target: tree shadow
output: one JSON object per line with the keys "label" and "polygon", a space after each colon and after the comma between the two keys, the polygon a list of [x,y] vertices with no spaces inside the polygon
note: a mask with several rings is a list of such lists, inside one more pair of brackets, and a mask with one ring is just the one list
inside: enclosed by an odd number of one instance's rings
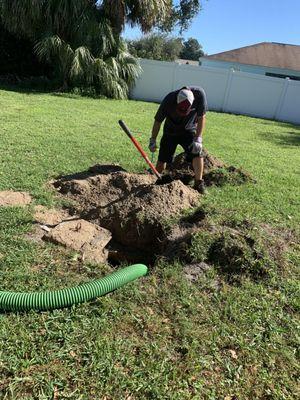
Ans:
{"label": "tree shadow", "polygon": [[9,83],[2,81],[0,76],[0,90],[31,95],[36,95],[45,94],[61,98],[65,98],[75,100],[81,100],[82,98],[97,99],[95,100],[107,99],[107,97],[103,95],[94,93],[90,91],[86,90],[79,91],[77,92],[70,89],[69,91],[65,91],[56,84],[56,85],[50,81],[43,81],[41,78],[40,82],[38,79],[30,81],[21,81],[18,83]]}
{"label": "tree shadow", "polygon": [[108,97],[100,94],[96,94],[90,91],[84,91],[84,90],[76,92],[77,91],[72,92],[72,90],[68,91],[60,91],[58,90],[48,93],[52,96],[56,96],[56,97],[72,99],[77,100],[84,98],[99,100],[105,99],[103,100],[109,99]]}
{"label": "tree shadow", "polygon": [[[278,133],[270,132],[268,132],[260,133],[260,136],[264,139],[280,146],[300,146],[300,126],[299,128],[292,125],[293,129],[299,130],[299,132],[293,131],[286,131]],[[285,127],[287,127],[286,124]]]}
{"label": "tree shadow", "polygon": [[111,164],[105,164],[103,165],[97,164],[87,169],[89,170],[79,172],[75,172],[71,174],[63,175],[62,174],[54,178],[59,181],[56,184],[56,185],[73,180],[84,180],[95,176],[99,174],[103,175],[107,175],[116,172],[126,172],[126,170],[121,167],[117,165]]}
{"label": "tree shadow", "polygon": [[0,90],[31,95],[38,94],[50,94],[54,93],[54,91],[53,87],[51,88],[46,85],[44,86],[39,84],[30,86],[21,82],[19,84],[17,83],[9,83],[1,82],[0,80]]}

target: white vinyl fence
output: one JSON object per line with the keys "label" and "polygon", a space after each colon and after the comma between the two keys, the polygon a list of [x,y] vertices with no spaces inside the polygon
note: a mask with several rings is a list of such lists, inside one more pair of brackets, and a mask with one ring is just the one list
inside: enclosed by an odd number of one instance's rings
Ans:
{"label": "white vinyl fence", "polygon": [[300,81],[276,78],[236,71],[188,65],[180,65],[176,63],[141,59],[140,61],[143,72],[137,81],[131,95],[132,99],[160,102],[166,94],[183,86],[202,86],[206,92],[209,110],[213,110],[253,116],[300,124]]}

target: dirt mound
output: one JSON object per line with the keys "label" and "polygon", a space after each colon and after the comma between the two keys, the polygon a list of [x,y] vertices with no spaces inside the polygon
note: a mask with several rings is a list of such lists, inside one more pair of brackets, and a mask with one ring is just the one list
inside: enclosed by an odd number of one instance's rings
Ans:
{"label": "dirt mound", "polygon": [[[156,185],[156,179],[153,175],[137,174],[129,173],[116,165],[97,165],[86,171],[62,177],[55,181],[54,185],[60,193],[72,201],[71,212],[83,219],[111,231],[112,238],[108,246],[111,260],[154,262],[156,254],[170,258],[178,257],[192,264],[194,260],[189,259],[188,250],[191,245],[193,236],[197,230],[205,229],[203,223],[206,217],[205,212],[199,208],[192,216],[182,217],[181,221],[171,227],[172,221],[176,220],[183,211],[194,208],[200,205],[201,195],[189,186],[186,185],[185,176],[194,177],[190,164],[185,162],[183,155],[178,155],[169,171],[173,178],[180,178],[161,185]],[[206,176],[210,176],[210,181],[220,182],[220,176],[215,173],[219,170],[225,170],[230,179],[237,170],[232,167],[227,167],[219,160],[205,153],[205,168]],[[202,260],[195,260],[196,263],[209,261],[214,262],[210,257]]]}
{"label": "dirt mound", "polygon": [[150,175],[136,174],[132,174],[125,171],[116,170],[116,166],[105,165],[101,167],[97,166],[90,168],[91,174],[83,174],[79,180],[78,175],[73,176],[59,178],[54,184],[58,191],[76,202],[76,210],[86,214],[98,207],[105,207],[127,196],[138,189],[155,183],[155,177]]}
{"label": "dirt mound", "polygon": [[69,180],[63,179],[58,181],[54,184],[60,192],[75,201],[73,211],[80,214],[82,218],[95,223],[111,231],[115,244],[133,248],[137,251],[143,251],[147,259],[147,254],[154,254],[159,248],[164,238],[165,225],[167,220],[177,215],[182,211],[196,206],[199,202],[200,198],[199,194],[179,181],[173,181],[168,184],[159,186],[155,184],[156,178],[150,175],[135,174],[120,171],[111,173],[100,173],[82,180],[74,179]]}
{"label": "dirt mound", "polygon": [[102,227],[107,229],[112,233],[113,239],[110,244],[111,258],[117,258],[116,250],[120,259],[124,259],[124,254],[128,254],[130,260],[137,259],[150,260],[158,252],[165,239],[165,229],[167,220],[174,217],[184,210],[196,206],[200,200],[200,195],[194,190],[186,186],[181,181],[173,181],[168,184],[159,186],[155,185],[156,179],[153,175],[133,174],[119,170],[111,172],[111,166],[106,166],[89,169],[91,175],[85,174],[83,179],[78,179],[78,174],[71,176],[71,179],[62,176],[54,184],[58,191],[73,201],[72,212],[80,215],[80,217],[97,224]]}
{"label": "dirt mound", "polygon": [[[203,150],[204,168],[204,174],[207,174],[210,170],[224,167],[225,165],[222,161],[211,155],[205,150]],[[172,171],[189,169],[191,167],[191,163],[187,162],[185,158],[185,153],[180,153],[175,157],[173,162],[170,168]]]}
{"label": "dirt mound", "polygon": [[93,219],[97,219],[100,225],[108,229],[113,233],[114,239],[123,244],[129,246],[133,246],[140,250],[149,251],[157,251],[164,237],[165,227],[167,220],[177,215],[184,210],[196,206],[199,201],[199,194],[195,191],[186,187],[181,181],[174,181],[170,183],[162,186],[152,185],[141,187],[128,195],[104,208],[99,207],[90,215]]}
{"label": "dirt mound", "polygon": [[[239,185],[248,182],[256,182],[249,173],[239,168],[232,166],[228,166],[220,160],[212,156],[206,151],[204,149],[204,180],[206,185],[210,186],[214,185],[218,186],[222,186],[226,184]],[[192,182],[194,175],[193,169],[191,163],[187,162],[185,158],[185,154],[183,153],[176,156],[172,164],[169,168],[170,174],[174,179],[179,179],[185,184]]]}

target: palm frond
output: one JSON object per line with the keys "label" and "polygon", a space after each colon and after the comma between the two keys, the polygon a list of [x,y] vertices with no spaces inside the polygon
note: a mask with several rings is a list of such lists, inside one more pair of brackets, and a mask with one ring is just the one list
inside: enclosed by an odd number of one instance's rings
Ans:
{"label": "palm frond", "polygon": [[103,19],[99,22],[98,27],[98,32],[97,39],[99,40],[99,44],[98,53],[104,55],[104,56],[110,53],[111,53],[112,49],[116,46],[116,43],[112,28],[111,27],[108,20],[107,19]]}
{"label": "palm frond", "polygon": [[104,12],[105,16],[110,20],[114,29],[119,33],[123,30],[126,22],[131,23],[132,25],[139,24],[143,32],[148,32],[153,26],[166,19],[171,11],[173,3],[172,0],[102,0],[99,4],[100,9]]}
{"label": "palm frond", "polygon": [[31,39],[35,39],[37,32],[41,33],[43,27],[45,26],[40,26],[39,22],[40,22],[43,16],[43,7],[46,1],[44,0],[1,0],[1,13],[2,21],[5,27],[11,32],[15,34],[20,37],[25,36]]}
{"label": "palm frond", "polygon": [[114,57],[110,57],[105,60],[106,65],[109,66],[110,69],[114,76],[117,78],[119,77],[120,67],[116,58]]}
{"label": "palm frond", "polygon": [[91,84],[93,80],[94,72],[93,67],[94,59],[87,47],[81,46],[75,50],[70,70],[70,79],[82,79],[89,84]]}
{"label": "palm frond", "polygon": [[99,88],[99,91],[104,95],[111,98],[121,99],[125,99],[128,94],[128,87],[125,81],[119,78],[115,73],[115,69],[101,59],[96,59],[94,64],[95,72],[95,81]]}
{"label": "palm frond", "polygon": [[34,47],[35,52],[40,60],[51,61],[52,57],[59,54],[60,50],[63,45],[63,42],[58,35],[48,35],[43,38],[36,43]]}
{"label": "palm frond", "polygon": [[172,0],[136,0],[130,1],[130,0],[125,2],[128,9],[127,21],[133,25],[138,24],[141,28],[144,33],[149,32],[153,26],[158,24],[160,22],[165,20],[168,16],[172,9]]}
{"label": "palm frond", "polygon": [[125,24],[126,18],[126,1],[124,0],[103,0],[101,6],[105,16],[109,19],[111,23],[113,28],[120,32],[123,30]]}
{"label": "palm frond", "polygon": [[39,59],[49,62],[49,63],[54,62],[60,74],[62,80],[65,86],[70,77],[70,70],[74,56],[74,52],[70,45],[62,40],[58,35],[51,35],[45,37],[39,41],[35,44],[34,49]]}

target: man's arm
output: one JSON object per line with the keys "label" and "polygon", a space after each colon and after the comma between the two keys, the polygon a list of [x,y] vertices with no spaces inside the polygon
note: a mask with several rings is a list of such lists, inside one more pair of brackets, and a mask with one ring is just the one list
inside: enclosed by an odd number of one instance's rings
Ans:
{"label": "man's arm", "polygon": [[152,133],[149,142],[149,149],[151,152],[155,152],[157,150],[156,139],[158,135],[160,129],[161,123],[159,120],[158,122],[155,118],[152,130]]}
{"label": "man's arm", "polygon": [[206,123],[206,114],[202,115],[204,116],[199,116],[198,119],[197,123],[197,127],[195,135],[195,138],[201,137],[202,138]]}
{"label": "man's arm", "polygon": [[154,122],[152,130],[152,134],[151,138],[155,140],[156,140],[157,137],[161,126],[161,122],[160,122],[156,120],[154,120]]}
{"label": "man's arm", "polygon": [[166,96],[160,105],[154,118],[154,123],[153,125],[151,137],[149,143],[149,149],[151,152],[155,152],[157,148],[156,143],[156,139],[157,137],[162,123],[166,117],[166,104],[168,96]]}
{"label": "man's arm", "polygon": [[152,130],[152,138],[155,139],[157,138],[162,122],[165,120],[166,116],[166,109],[168,102],[169,95],[164,98],[159,107],[154,118],[154,122]]}
{"label": "man's arm", "polygon": [[206,121],[206,113],[208,108],[207,105],[207,101],[205,91],[201,88],[199,88],[197,92],[199,98],[197,110],[197,116],[198,116],[196,133],[195,134],[195,138],[202,138],[205,127]]}
{"label": "man's arm", "polygon": [[206,116],[204,113],[203,115],[198,117],[196,131],[194,135],[192,147],[192,153],[196,154],[202,152],[202,139],[203,133],[205,126],[206,120]]}

